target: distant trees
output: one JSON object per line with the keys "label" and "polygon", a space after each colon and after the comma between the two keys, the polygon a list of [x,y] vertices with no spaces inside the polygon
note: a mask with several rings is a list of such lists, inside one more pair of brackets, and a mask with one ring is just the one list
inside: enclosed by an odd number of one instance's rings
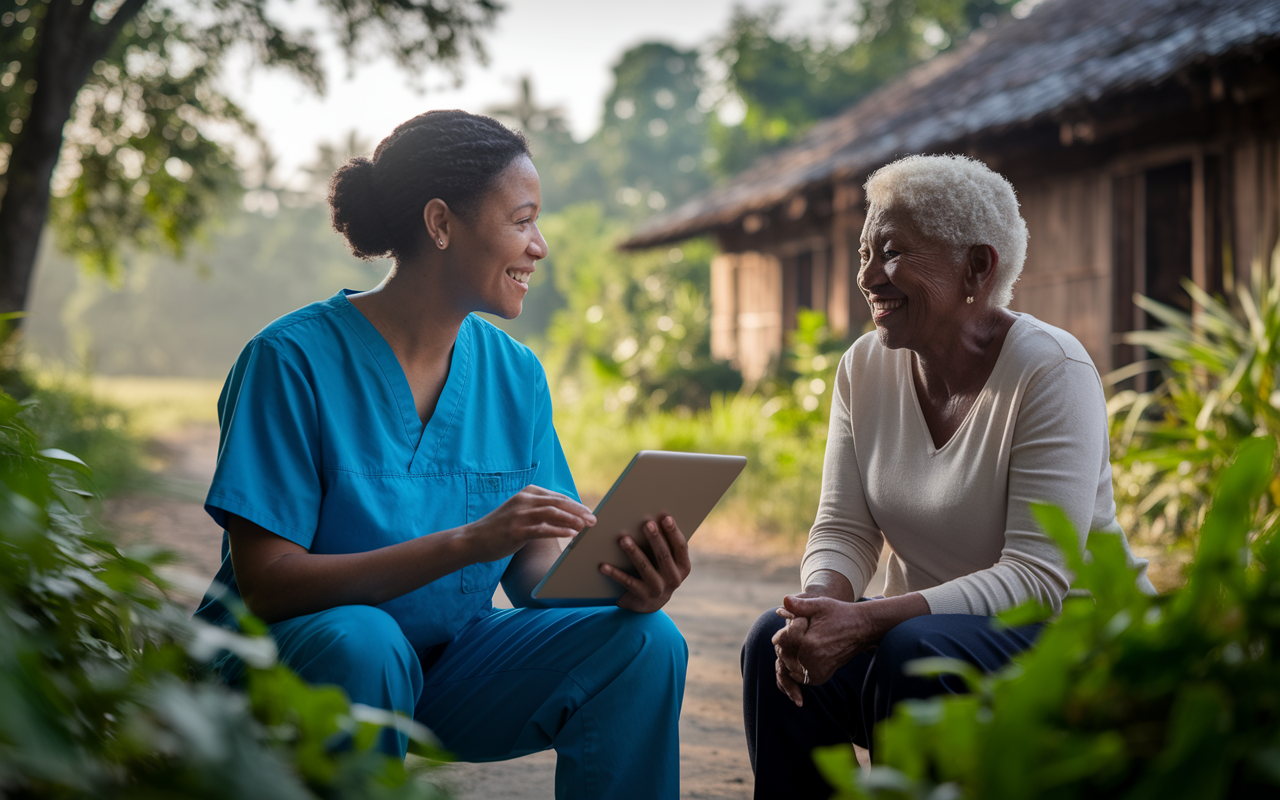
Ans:
{"label": "distant trees", "polygon": [[992,25],[1013,6],[1015,0],[855,0],[837,5],[831,12],[835,35],[786,32],[781,25],[781,5],[755,12],[737,8],[724,37],[715,46],[715,56],[725,69],[723,95],[741,100],[745,110],[741,122],[731,125],[712,122],[711,144],[719,153],[714,165],[719,175],[732,175],[748,167],[760,155],[795,140],[818,120],[835,114],[913,66],[962,41],[973,29]]}
{"label": "distant trees", "polygon": [[[116,3],[81,0],[8,0],[0,5],[0,104],[6,109],[0,140],[0,313],[25,310],[41,233],[51,215],[63,246],[81,255],[87,265],[110,273],[120,267],[120,247],[127,242],[179,251],[223,196],[237,185],[237,166],[210,133],[215,124],[253,132],[253,123],[219,91],[215,81],[229,52],[247,49],[259,66],[286,69],[320,93],[326,79],[310,32],[289,30],[268,13],[268,0],[122,0]],[[457,71],[463,52],[483,53],[478,34],[490,25],[500,7],[495,0],[320,0],[350,58],[373,38],[405,68],[420,69],[432,63]]]}

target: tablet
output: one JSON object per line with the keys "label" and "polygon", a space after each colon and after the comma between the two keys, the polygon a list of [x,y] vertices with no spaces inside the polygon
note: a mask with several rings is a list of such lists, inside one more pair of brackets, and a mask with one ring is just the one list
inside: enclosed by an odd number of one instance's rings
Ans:
{"label": "tablet", "polygon": [[640,527],[647,521],[670,514],[687,538],[691,537],[746,465],[746,457],[737,456],[658,451],[639,451],[594,511],[598,524],[580,532],[571,542],[532,593],[533,598],[547,605],[589,606],[614,604],[626,589],[598,571],[602,563],[610,563],[633,575],[637,572],[618,542],[622,535],[629,535],[652,557],[647,539]]}

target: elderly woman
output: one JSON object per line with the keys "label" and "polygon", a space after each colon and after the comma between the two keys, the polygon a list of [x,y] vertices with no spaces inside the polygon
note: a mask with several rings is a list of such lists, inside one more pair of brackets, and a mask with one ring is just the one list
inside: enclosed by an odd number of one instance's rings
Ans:
{"label": "elderly woman", "polygon": [[[802,592],[757,619],[743,649],[744,707],[757,798],[825,798],[831,793],[810,760],[812,748],[846,741],[870,748],[873,726],[900,700],[964,689],[955,680],[928,681],[903,674],[903,663],[929,655],[962,659],[990,672],[1033,643],[1040,626],[999,630],[990,617],[1031,599],[1057,611],[1070,585],[1063,557],[1032,519],[1029,504],[1042,501],[1062,507],[1078,530],[1122,533],[1115,520],[1104,396],[1098,373],[1081,343],[1065,331],[1006,308],[1026,254],[1027,234],[1011,184],[982,164],[961,156],[916,156],[897,161],[876,172],[865,185],[869,208],[861,239],[858,283],[871,308],[875,331],[857,340],[840,361],[835,387],[819,509],[802,562]],[[891,546],[884,600],[860,602],[886,542]],[[1146,589],[1145,562],[1129,557]]]}

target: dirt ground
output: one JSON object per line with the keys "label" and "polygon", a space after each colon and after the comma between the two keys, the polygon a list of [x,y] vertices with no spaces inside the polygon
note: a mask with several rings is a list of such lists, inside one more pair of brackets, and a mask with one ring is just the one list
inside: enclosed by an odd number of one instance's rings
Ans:
{"label": "dirt ground", "polygon": [[[749,532],[718,529],[709,524],[690,541],[694,571],[666,608],[689,642],[690,659],[681,724],[681,797],[732,800],[750,797],[752,784],[743,731],[739,653],[746,631],[760,612],[779,603],[783,595],[799,590],[799,551]],[[179,552],[184,564],[169,575],[193,604],[218,568],[221,531],[203,511],[201,500],[214,472],[218,430],[212,425],[191,425],[154,442],[155,456],[166,465],[162,492],[128,496],[107,502],[107,523],[136,541],[149,541]],[[443,776],[459,800],[529,800],[553,797],[555,755],[548,752],[506,762],[486,764],[453,764],[443,767]]]}

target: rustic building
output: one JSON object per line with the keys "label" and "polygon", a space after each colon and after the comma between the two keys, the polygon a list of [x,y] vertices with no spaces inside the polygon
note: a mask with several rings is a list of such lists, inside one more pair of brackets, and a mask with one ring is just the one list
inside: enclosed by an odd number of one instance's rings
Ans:
{"label": "rustic building", "polygon": [[1027,16],[976,32],[961,46],[922,65],[727,183],[643,224],[623,246],[631,250],[712,234],[721,250],[712,265],[713,353],[736,364],[750,381],[763,375],[779,355],[799,308],[824,309],[835,329],[856,334],[869,317],[856,285],[858,241],[865,212],[861,186],[871,171],[899,156],[916,153],[964,153],[982,160],[1014,182],[1030,232],[1029,254],[1012,306],[1074,333],[1103,372],[1133,359],[1112,335],[1146,325],[1131,299],[1136,291],[1189,309],[1191,301],[1179,285],[1184,276],[1215,293],[1246,275],[1254,258],[1270,255],[1280,235],[1280,1],[1267,0],[1048,0]]}

